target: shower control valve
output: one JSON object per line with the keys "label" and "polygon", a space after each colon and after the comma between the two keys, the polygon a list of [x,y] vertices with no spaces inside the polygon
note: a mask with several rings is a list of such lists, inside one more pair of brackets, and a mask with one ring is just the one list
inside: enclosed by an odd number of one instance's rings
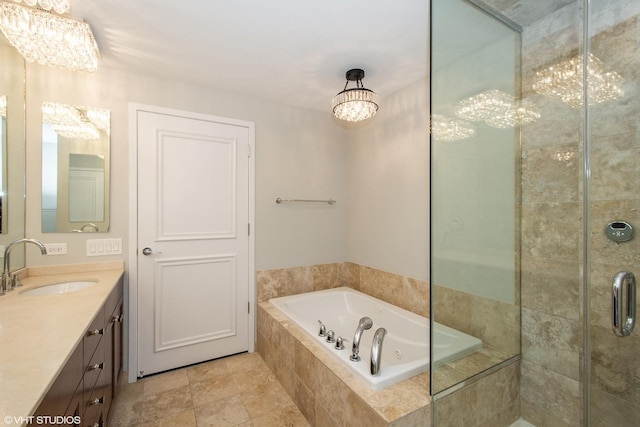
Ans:
{"label": "shower control valve", "polygon": [[344,342],[349,341],[340,336],[339,335],[335,341],[335,344],[334,349],[337,350],[342,350],[345,348],[344,343]]}
{"label": "shower control valve", "polygon": [[334,343],[336,341],[335,338],[335,334],[333,330],[329,330],[326,334],[326,342],[330,343]]}
{"label": "shower control valve", "polygon": [[322,337],[326,336],[326,328],[324,324],[319,320],[318,321],[319,325],[319,329],[318,336]]}

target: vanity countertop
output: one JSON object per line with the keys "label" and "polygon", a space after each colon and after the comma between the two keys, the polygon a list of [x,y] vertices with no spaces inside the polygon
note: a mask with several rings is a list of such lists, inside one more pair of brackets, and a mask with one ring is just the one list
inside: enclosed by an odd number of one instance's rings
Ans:
{"label": "vanity countertop", "polygon": [[[0,297],[0,426],[14,426],[25,424],[26,417],[34,413],[44,396],[82,338],[91,323],[124,272],[123,261],[101,263],[27,268],[26,277],[22,280],[23,286]],[[49,295],[20,295],[24,291],[41,285],[81,280],[97,280],[96,284],[87,288],[63,294]]]}

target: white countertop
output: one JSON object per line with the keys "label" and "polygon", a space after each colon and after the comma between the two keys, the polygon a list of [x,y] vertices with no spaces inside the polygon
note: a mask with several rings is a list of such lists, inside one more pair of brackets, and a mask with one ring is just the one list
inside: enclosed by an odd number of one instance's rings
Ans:
{"label": "white countertop", "polygon": [[[91,323],[124,272],[123,261],[101,263],[27,268],[27,277],[22,280],[23,286],[0,297],[0,426],[15,426],[24,424],[26,417],[34,413],[44,396],[82,338]],[[81,290],[58,295],[20,295],[23,291],[39,285],[79,280],[98,280],[97,284]]]}

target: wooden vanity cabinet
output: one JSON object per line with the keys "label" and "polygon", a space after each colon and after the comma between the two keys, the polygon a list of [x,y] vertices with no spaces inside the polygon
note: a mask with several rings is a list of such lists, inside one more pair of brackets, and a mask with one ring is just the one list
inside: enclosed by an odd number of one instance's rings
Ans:
{"label": "wooden vanity cabinet", "polygon": [[[34,414],[36,416],[49,416],[45,419],[55,421],[57,416],[77,416],[81,422],[78,426],[95,427],[107,426],[110,410],[115,397],[118,379],[123,366],[123,284],[121,279],[97,314],[81,341],[47,393],[44,399]],[[67,418],[62,425],[70,426]],[[39,425],[59,425],[54,423]]]}

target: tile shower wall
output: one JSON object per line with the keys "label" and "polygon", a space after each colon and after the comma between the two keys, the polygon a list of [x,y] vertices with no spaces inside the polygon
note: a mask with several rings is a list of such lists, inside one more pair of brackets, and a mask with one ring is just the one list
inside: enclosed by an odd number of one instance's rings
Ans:
{"label": "tile shower wall", "polygon": [[[579,238],[582,225],[582,155],[581,113],[557,101],[536,95],[530,90],[528,94],[542,109],[542,120],[523,129],[522,193],[523,197],[523,229],[522,288],[523,322],[522,411],[525,418],[539,425],[580,425],[582,420],[580,384],[582,348],[581,271],[582,243]],[[590,255],[591,389],[592,397],[591,420],[598,425],[622,425],[640,414],[640,384],[626,370],[636,356],[637,336],[622,342],[611,333],[609,288],[613,276],[618,270],[637,268],[638,241],[620,245],[607,241],[602,231],[605,224],[615,219],[623,218],[634,224],[640,222],[639,177],[634,161],[639,149],[637,89],[640,36],[639,7],[628,2],[592,2],[590,52],[625,79],[625,98],[589,109],[592,176],[590,190]],[[581,15],[577,5],[571,5],[524,29],[524,88],[531,88],[533,71],[579,54],[581,31],[578,19]]]}
{"label": "tile shower wall", "polygon": [[640,67],[640,6],[638,2],[593,0],[591,4],[590,51],[610,69],[619,73],[625,79],[623,99],[590,110],[591,154],[592,175],[590,191],[590,273],[590,283],[591,391],[590,417],[592,425],[605,426],[629,425],[630,420],[640,420],[640,384],[638,370],[638,355],[640,351],[640,335],[635,331],[631,336],[621,339],[612,334],[610,316],[610,292],[612,279],[619,270],[633,271],[638,276],[638,262],[640,251],[640,240],[636,238],[621,245],[608,240],[602,230],[610,221],[623,219],[634,225],[640,224],[640,175],[637,163],[640,153],[640,133],[638,128]]}
{"label": "tile shower wall", "polygon": [[580,12],[577,1],[524,28],[522,35],[523,98],[533,100],[540,110],[541,119],[522,128],[522,217],[521,284],[522,324],[521,410],[523,418],[536,425],[577,426],[581,424],[580,370],[582,341],[580,263],[581,256],[582,202],[579,197],[581,184],[581,112],[555,100],[538,95],[532,88],[536,70],[577,55],[581,37]]}

